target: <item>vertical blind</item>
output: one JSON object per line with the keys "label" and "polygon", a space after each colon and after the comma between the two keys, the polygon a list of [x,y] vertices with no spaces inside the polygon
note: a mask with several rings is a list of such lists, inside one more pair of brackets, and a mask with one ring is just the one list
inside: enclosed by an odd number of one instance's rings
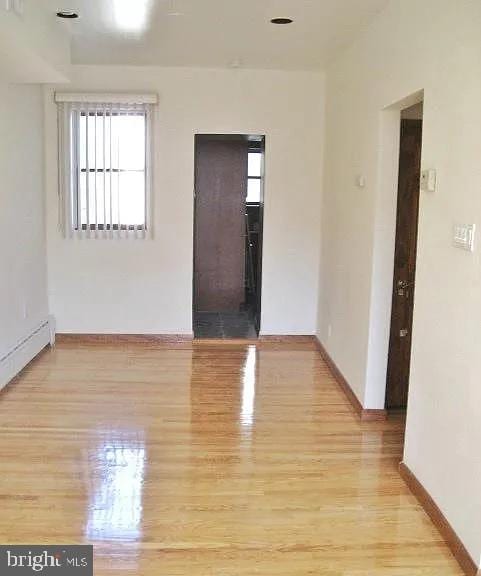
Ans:
{"label": "vertical blind", "polygon": [[153,102],[151,97],[131,98],[124,96],[117,101],[113,97],[57,95],[59,122],[59,177],[60,225],[66,237],[93,238],[144,238],[152,235],[151,208],[152,166],[152,124]]}

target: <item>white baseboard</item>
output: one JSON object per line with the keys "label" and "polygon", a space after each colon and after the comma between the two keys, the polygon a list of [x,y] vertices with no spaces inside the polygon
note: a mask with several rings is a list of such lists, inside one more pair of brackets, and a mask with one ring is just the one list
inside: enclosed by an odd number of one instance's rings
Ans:
{"label": "white baseboard", "polygon": [[44,322],[15,346],[6,354],[0,358],[0,390],[8,384],[39,352],[52,341],[51,334],[51,319]]}

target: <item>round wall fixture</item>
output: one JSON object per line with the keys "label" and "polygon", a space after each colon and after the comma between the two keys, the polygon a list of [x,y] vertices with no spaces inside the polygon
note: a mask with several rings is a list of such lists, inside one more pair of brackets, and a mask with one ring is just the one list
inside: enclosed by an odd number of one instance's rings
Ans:
{"label": "round wall fixture", "polygon": [[68,10],[63,10],[65,11],[60,11],[56,13],[57,17],[64,19],[76,19],[80,16],[76,12]]}
{"label": "round wall fixture", "polygon": [[274,18],[269,21],[274,24],[281,25],[291,24],[294,21],[290,18],[281,17],[275,18]]}

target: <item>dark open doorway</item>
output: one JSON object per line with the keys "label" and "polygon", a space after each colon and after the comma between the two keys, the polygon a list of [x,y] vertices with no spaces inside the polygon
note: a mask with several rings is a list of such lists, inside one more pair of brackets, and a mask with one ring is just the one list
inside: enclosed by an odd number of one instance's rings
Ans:
{"label": "dark open doorway", "polygon": [[194,337],[199,338],[256,338],[260,329],[261,310],[262,244],[264,197],[264,164],[265,138],[261,136],[231,135],[195,135],[194,258],[193,315]]}
{"label": "dark open doorway", "polygon": [[422,132],[422,102],[402,111],[401,119],[399,167],[394,270],[391,321],[386,390],[386,409],[405,409],[407,405],[409,382],[412,333],[417,243],[421,164]]}

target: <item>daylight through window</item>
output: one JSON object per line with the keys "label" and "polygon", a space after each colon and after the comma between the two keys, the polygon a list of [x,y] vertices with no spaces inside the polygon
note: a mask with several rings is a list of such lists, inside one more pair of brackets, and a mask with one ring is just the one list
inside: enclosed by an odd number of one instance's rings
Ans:
{"label": "daylight through window", "polygon": [[91,237],[144,237],[150,229],[149,219],[151,132],[151,107],[147,104],[94,104],[65,102],[60,105],[60,148],[62,173],[60,182],[63,207],[63,224],[66,234]]}

